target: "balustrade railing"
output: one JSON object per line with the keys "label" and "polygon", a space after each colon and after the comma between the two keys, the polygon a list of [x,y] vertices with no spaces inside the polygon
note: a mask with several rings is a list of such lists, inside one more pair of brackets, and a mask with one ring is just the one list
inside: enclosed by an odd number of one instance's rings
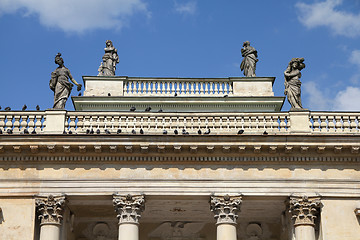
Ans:
{"label": "balustrade railing", "polygon": [[156,80],[152,79],[147,80],[145,79],[140,80],[128,80],[124,81],[124,96],[172,96],[176,95],[187,96],[220,96],[227,95],[231,96],[233,93],[232,84],[233,83],[225,79],[204,79],[196,81],[186,80],[177,79],[176,81],[172,79],[167,80],[163,79]]}
{"label": "balustrade railing", "polygon": [[43,133],[46,126],[46,121],[45,112],[41,111],[31,112],[30,111],[24,112],[17,112],[0,112],[0,132],[4,133],[23,134],[28,134]]}
{"label": "balustrade railing", "polygon": [[353,113],[331,112],[311,112],[309,118],[309,124],[312,132],[317,133],[360,133],[360,122],[359,124],[360,117],[360,113]]}
{"label": "balustrade railing", "polygon": [[[0,134],[52,134],[56,133],[77,134],[189,134],[195,134],[228,135],[245,133],[266,134],[290,134],[294,133],[315,134],[360,134],[360,113],[324,112],[302,112],[294,114],[290,112],[264,113],[177,113],[125,112],[94,112],[38,111],[34,112],[28,111],[9,111],[11,112],[0,111]],[[56,120],[47,126],[46,121],[50,115]],[[57,119],[56,114],[63,116]]]}
{"label": "balustrade railing", "polygon": [[112,113],[76,112],[68,112],[65,124],[65,131],[69,133],[107,133],[148,134],[236,134],[244,132],[249,133],[271,133],[286,132],[289,126],[286,113],[277,113],[273,114],[267,113],[259,115],[258,113],[238,114],[232,114],[225,116],[221,113],[206,114],[170,113]]}

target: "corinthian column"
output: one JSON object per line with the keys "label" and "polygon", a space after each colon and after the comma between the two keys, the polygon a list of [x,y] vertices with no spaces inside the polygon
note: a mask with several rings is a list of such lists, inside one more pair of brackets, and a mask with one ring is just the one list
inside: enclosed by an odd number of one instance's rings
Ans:
{"label": "corinthian column", "polygon": [[304,196],[300,197],[290,197],[290,212],[294,221],[295,235],[295,240],[315,240],[315,219],[319,211],[321,203],[319,197],[309,197]]}
{"label": "corinthian column", "polygon": [[237,213],[240,212],[240,208],[242,201],[241,196],[230,196],[227,195],[223,196],[211,196],[210,203],[210,208],[213,213],[216,220],[217,230],[217,240],[237,240],[236,226],[238,217]]}
{"label": "corinthian column", "polygon": [[119,220],[119,227],[118,240],[139,240],[139,219],[141,218],[141,214],[145,207],[145,199],[144,195],[128,195],[126,196],[114,194],[113,197],[113,202],[117,216]]}
{"label": "corinthian column", "polygon": [[42,197],[40,196],[36,198],[36,206],[40,221],[40,240],[60,240],[60,232],[61,222],[63,217],[63,213],[65,202],[65,196],[58,196],[48,195],[50,196]]}

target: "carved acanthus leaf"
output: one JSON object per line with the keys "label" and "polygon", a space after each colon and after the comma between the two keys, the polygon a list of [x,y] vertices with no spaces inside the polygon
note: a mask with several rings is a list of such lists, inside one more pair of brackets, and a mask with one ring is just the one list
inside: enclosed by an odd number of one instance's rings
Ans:
{"label": "carved acanthus leaf", "polygon": [[145,208],[145,196],[143,195],[126,195],[126,196],[114,194],[113,197],[113,204],[119,220],[119,224],[126,223],[134,223],[138,224],[141,217],[141,213]]}
{"label": "carved acanthus leaf", "polygon": [[242,197],[240,196],[230,196],[227,195],[223,196],[211,196],[210,203],[210,208],[213,213],[214,213],[214,217],[217,221],[217,224],[227,223],[230,224],[236,224],[237,218],[238,218],[238,214],[236,213],[240,212],[240,208],[242,201]]}
{"label": "carved acanthus leaf", "polygon": [[319,211],[321,204],[320,198],[318,197],[311,197],[304,196],[300,197],[290,197],[290,210],[289,210],[292,215],[292,217],[295,221],[294,226],[300,225],[310,225],[314,226],[315,224],[314,220],[315,220]]}
{"label": "carved acanthus leaf", "polygon": [[63,217],[63,212],[66,199],[65,196],[56,196],[50,195],[46,197],[43,197],[40,196],[36,198],[36,207],[39,214],[39,218],[41,221],[41,225],[46,224],[61,224],[61,221]]}

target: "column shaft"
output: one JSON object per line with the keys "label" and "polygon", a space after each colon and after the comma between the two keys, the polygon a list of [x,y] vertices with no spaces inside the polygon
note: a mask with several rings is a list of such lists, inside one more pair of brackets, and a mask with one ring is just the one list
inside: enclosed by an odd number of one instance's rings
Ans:
{"label": "column shaft", "polygon": [[307,225],[300,225],[295,227],[295,232],[296,240],[315,240],[315,230],[313,226]]}
{"label": "column shaft", "polygon": [[55,225],[45,224],[47,225],[42,225],[40,229],[40,240],[59,240],[60,238],[60,225]]}
{"label": "column shaft", "polygon": [[119,225],[119,235],[118,240],[139,240],[139,229],[138,224],[126,223],[124,223]]}
{"label": "column shaft", "polygon": [[217,225],[217,240],[237,240],[236,225],[228,224],[221,224]]}

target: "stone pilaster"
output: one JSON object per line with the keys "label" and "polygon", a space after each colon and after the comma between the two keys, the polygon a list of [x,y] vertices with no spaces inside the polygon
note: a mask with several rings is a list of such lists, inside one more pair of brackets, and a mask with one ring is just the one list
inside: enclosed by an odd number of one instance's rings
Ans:
{"label": "stone pilaster", "polygon": [[144,195],[125,195],[127,196],[114,194],[113,197],[113,202],[117,216],[119,220],[119,224],[126,223],[140,224],[139,223],[139,219],[141,218],[141,214],[142,212],[145,208],[145,199]]}
{"label": "stone pilaster", "polygon": [[36,205],[37,211],[39,214],[39,219],[41,220],[40,224],[43,225],[48,224],[57,225],[61,225],[61,221],[62,221],[65,202],[66,199],[65,196],[56,196],[51,195],[44,197],[40,197],[40,196],[36,198]]}
{"label": "stone pilaster", "polygon": [[303,196],[301,197],[290,197],[290,210],[289,210],[294,220],[294,226],[303,225],[308,225],[315,226],[315,222],[314,221],[316,218],[320,208],[321,204],[320,198],[318,197],[311,197]]}
{"label": "stone pilaster", "polygon": [[230,224],[236,224],[237,219],[238,217],[237,213],[240,211],[240,207],[242,202],[242,197],[240,196],[230,196],[227,195],[223,196],[211,196],[210,203],[210,208],[213,213],[214,213],[214,217],[216,220],[218,225],[219,224],[225,223]]}

